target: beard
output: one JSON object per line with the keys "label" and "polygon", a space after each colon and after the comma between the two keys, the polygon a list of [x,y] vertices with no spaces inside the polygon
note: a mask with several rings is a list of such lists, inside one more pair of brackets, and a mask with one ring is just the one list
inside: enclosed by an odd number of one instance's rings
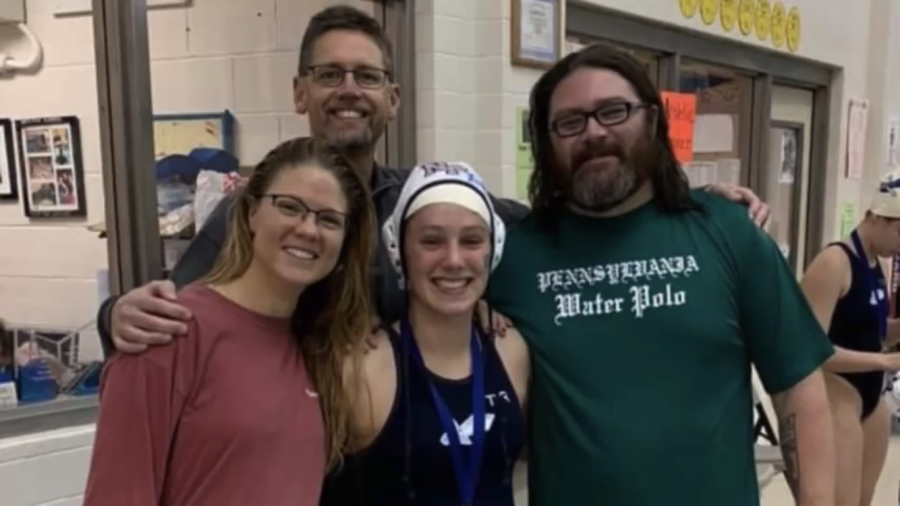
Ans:
{"label": "beard", "polygon": [[367,150],[372,148],[376,140],[371,123],[363,126],[351,128],[329,128],[327,135],[327,139],[331,145],[338,149],[348,153],[353,153]]}
{"label": "beard", "polygon": [[[319,131],[327,141],[336,148],[350,154],[362,153],[371,151],[385,129],[385,122],[376,105],[369,102],[364,99],[347,99],[337,98],[323,107],[318,121]],[[362,117],[355,119],[342,119],[330,113],[340,109],[345,109],[358,111],[362,112]]]}
{"label": "beard", "polygon": [[[565,192],[568,203],[580,210],[590,212],[604,212],[619,206],[638,191],[648,179],[651,172],[654,148],[648,136],[644,136],[627,151],[620,145],[609,141],[589,144],[574,154],[571,165],[573,169]],[[613,160],[599,163],[595,159],[612,156]]]}

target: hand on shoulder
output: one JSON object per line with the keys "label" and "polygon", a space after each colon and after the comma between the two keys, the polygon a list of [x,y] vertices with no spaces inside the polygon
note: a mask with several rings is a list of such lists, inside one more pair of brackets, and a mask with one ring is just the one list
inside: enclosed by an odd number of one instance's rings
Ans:
{"label": "hand on shoulder", "polygon": [[142,353],[149,346],[169,343],[173,337],[187,332],[186,322],[191,319],[190,311],[178,303],[175,286],[170,280],[154,281],[130,291],[117,300],[111,309],[110,320],[110,331],[113,342],[117,351],[128,353]]}
{"label": "hand on shoulder", "polygon": [[708,192],[726,199],[733,202],[739,203],[747,207],[751,219],[760,228],[764,227],[768,221],[770,213],[770,208],[764,201],[749,188],[726,183],[713,183],[703,188]]}

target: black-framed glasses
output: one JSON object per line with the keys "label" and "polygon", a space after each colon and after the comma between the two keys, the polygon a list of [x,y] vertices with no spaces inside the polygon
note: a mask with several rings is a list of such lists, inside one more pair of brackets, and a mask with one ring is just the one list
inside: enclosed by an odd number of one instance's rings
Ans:
{"label": "black-framed glasses", "polygon": [[352,74],[355,83],[361,88],[371,90],[381,89],[390,80],[391,76],[389,72],[383,69],[372,67],[358,67],[350,69],[335,65],[325,65],[311,66],[307,68],[306,74],[310,75],[313,81],[322,86],[333,88],[341,86],[344,82],[348,74]]}
{"label": "black-framed glasses", "polygon": [[650,107],[649,104],[628,102],[616,102],[603,105],[589,112],[572,113],[558,118],[552,121],[550,127],[559,137],[569,137],[582,134],[587,128],[590,118],[594,118],[599,124],[605,127],[612,127],[626,122],[635,110]]}
{"label": "black-framed glasses", "polygon": [[266,194],[262,196],[268,198],[276,209],[283,215],[287,217],[305,220],[307,216],[311,214],[314,216],[316,225],[322,229],[333,231],[339,231],[345,229],[347,224],[347,217],[346,213],[331,209],[313,209],[302,200],[294,196],[281,194]]}

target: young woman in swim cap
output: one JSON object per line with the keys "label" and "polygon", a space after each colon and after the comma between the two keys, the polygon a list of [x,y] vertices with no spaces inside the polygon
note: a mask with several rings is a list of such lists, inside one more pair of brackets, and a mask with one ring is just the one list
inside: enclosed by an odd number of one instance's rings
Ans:
{"label": "young woman in swim cap", "polygon": [[487,504],[494,506],[513,506],[512,472],[525,444],[525,409],[530,372],[529,352],[520,334],[510,327],[501,340],[484,334],[473,320],[477,305],[502,254],[505,231],[502,221],[497,217],[481,178],[470,166],[455,163],[416,166],[403,189],[393,216],[383,227],[383,238],[409,297],[406,319],[382,329],[376,336],[377,344],[364,359],[356,411],[358,451],[345,457],[344,465],[326,482],[322,506]]}
{"label": "young woman in swim cap", "polygon": [[878,259],[900,255],[900,171],[884,175],[872,204],[859,225],[843,241],[830,244],[815,258],[803,277],[802,288],[818,319],[835,345],[836,352],[824,367],[835,432],[838,469],[836,475],[836,505],[868,506],[872,504],[878,480],[884,466],[890,436],[890,414],[883,397],[886,373],[900,370],[900,353],[885,353],[900,336],[900,328],[893,328],[888,319],[888,288]]}

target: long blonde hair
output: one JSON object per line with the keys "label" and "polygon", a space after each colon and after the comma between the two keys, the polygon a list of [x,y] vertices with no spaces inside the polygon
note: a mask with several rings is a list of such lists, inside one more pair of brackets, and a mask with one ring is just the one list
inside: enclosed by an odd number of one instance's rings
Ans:
{"label": "long blonde hair", "polygon": [[344,378],[344,363],[349,356],[358,351],[371,326],[369,267],[376,243],[376,219],[367,186],[346,158],[325,141],[304,137],[284,142],[271,150],[255,168],[246,186],[242,188],[231,210],[228,237],[212,270],[202,281],[209,284],[224,284],[241,277],[248,269],[253,259],[253,237],[249,223],[250,214],[280,172],[314,164],[332,173],[338,180],[349,206],[344,242],[336,268],[327,277],[303,290],[293,317],[293,329],[300,341],[306,366],[318,392],[326,430],[326,454],[329,467],[340,464],[342,454],[354,447],[352,424],[352,405],[354,380]]}

